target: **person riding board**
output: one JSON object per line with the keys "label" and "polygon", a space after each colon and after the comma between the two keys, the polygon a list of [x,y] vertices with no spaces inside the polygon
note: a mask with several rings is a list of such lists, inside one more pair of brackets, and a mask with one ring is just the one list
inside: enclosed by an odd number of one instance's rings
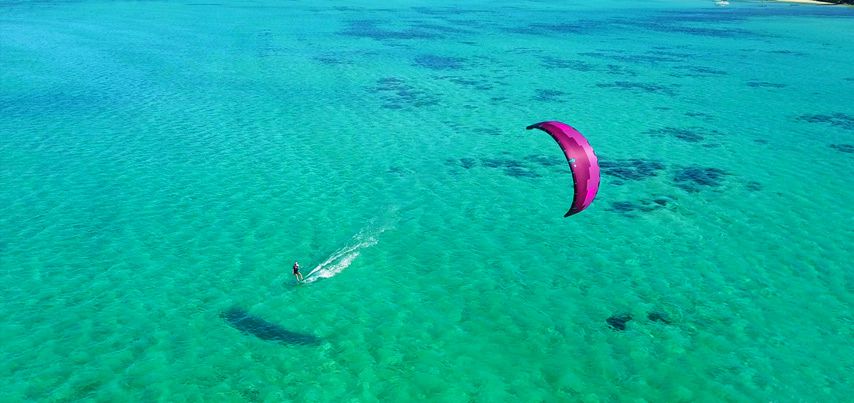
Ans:
{"label": "person riding board", "polygon": [[299,271],[299,265],[297,261],[296,260],[293,266],[293,273],[298,282],[302,282],[304,279],[302,275]]}

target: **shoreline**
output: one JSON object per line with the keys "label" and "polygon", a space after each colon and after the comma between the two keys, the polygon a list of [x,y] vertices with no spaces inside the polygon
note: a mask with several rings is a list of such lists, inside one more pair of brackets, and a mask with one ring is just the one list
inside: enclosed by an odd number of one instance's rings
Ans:
{"label": "shoreline", "polygon": [[793,3],[803,4],[818,5],[853,5],[848,3],[840,3],[828,1],[812,0],[773,0],[778,2]]}

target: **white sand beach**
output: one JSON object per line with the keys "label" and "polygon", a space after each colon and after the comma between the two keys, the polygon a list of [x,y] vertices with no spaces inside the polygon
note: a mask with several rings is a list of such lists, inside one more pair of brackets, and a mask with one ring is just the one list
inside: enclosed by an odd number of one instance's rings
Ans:
{"label": "white sand beach", "polygon": [[813,0],[776,0],[774,1],[793,3],[807,4],[818,5],[835,5],[837,4],[825,2]]}

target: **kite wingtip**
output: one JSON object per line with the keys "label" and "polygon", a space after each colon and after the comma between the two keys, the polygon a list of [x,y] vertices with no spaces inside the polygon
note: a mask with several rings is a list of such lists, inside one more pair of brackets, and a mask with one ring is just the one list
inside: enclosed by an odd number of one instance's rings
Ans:
{"label": "kite wingtip", "polygon": [[564,216],[564,218],[571,217],[569,216],[575,215],[582,212],[582,211],[586,210],[586,207],[579,207],[581,208],[572,207]]}
{"label": "kite wingtip", "polygon": [[549,124],[561,123],[561,122],[553,120],[548,120],[544,121],[541,121],[537,123],[530,125],[526,127],[526,130],[536,129],[540,129],[545,131],[544,125]]}

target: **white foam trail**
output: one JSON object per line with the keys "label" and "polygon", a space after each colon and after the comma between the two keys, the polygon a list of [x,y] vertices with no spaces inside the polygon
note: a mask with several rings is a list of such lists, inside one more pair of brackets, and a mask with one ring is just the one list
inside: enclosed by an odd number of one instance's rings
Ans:
{"label": "white foam trail", "polygon": [[353,243],[342,248],[336,251],[323,262],[311,270],[304,278],[304,283],[311,283],[320,279],[330,278],[338,274],[351,265],[352,263],[360,254],[361,249],[373,246],[378,243],[377,236],[388,228],[384,227],[377,230],[375,234],[367,234],[360,232],[353,237]]}

